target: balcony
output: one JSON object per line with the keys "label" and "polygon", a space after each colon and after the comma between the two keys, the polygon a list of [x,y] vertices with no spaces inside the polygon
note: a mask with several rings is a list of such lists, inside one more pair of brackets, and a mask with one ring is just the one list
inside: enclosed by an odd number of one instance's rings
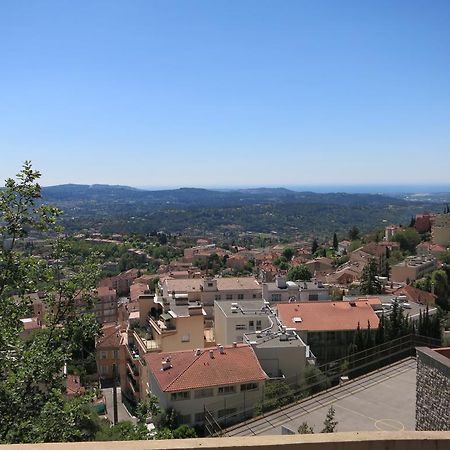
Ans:
{"label": "balcony", "polygon": [[69,450],[162,450],[182,448],[188,450],[233,450],[237,449],[250,450],[448,450],[450,446],[450,432],[402,432],[374,432],[340,433],[304,435],[282,436],[241,437],[229,438],[204,438],[176,440],[105,442],[82,442],[58,444],[36,444],[8,445],[2,446],[2,450],[54,450],[55,445],[59,448]]}
{"label": "balcony", "polygon": [[127,378],[128,384],[132,391],[134,395],[138,397],[139,390],[139,385],[137,381],[128,373],[127,374]]}
{"label": "balcony", "polygon": [[170,320],[156,320],[151,317],[148,317],[148,322],[149,326],[159,334],[176,332],[176,328],[172,323],[171,325]]}
{"label": "balcony", "polygon": [[127,365],[128,371],[132,376],[135,380],[139,377],[139,370],[134,366],[133,362],[129,359],[128,358],[126,363]]}

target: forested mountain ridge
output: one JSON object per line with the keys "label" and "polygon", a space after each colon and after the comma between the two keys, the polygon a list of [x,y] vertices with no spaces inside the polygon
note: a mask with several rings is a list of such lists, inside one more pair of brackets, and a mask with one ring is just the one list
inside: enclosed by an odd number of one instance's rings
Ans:
{"label": "forested mountain ridge", "polygon": [[325,235],[332,231],[344,230],[355,224],[363,231],[381,227],[385,223],[409,223],[411,216],[426,209],[433,210],[438,206],[425,202],[409,202],[403,199],[376,194],[361,194],[298,192],[283,188],[263,188],[228,190],[217,190],[194,188],[150,191],[123,186],[95,185],[68,185],[43,187],[43,200],[61,207],[65,212],[64,222],[68,229],[74,231],[84,228],[94,228],[104,232],[148,232],[154,230],[198,234],[221,234],[245,232],[268,233],[275,231],[281,234],[302,236]]}

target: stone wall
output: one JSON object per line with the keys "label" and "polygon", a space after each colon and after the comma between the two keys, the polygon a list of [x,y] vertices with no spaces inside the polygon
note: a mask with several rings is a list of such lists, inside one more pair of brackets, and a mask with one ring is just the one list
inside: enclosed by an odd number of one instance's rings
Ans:
{"label": "stone wall", "polygon": [[450,431],[450,359],[428,348],[417,348],[417,373],[416,396],[416,430],[421,431]]}

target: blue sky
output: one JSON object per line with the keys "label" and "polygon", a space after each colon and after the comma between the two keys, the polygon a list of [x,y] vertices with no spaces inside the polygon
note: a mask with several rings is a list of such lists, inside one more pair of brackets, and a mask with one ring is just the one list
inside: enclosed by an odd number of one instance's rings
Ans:
{"label": "blue sky", "polygon": [[450,184],[450,1],[417,1],[319,1],[210,0],[198,1],[3,0],[0,4],[0,179],[16,174],[23,160],[30,160],[43,174],[43,185],[67,183],[104,183],[140,186],[256,186],[388,184]]}

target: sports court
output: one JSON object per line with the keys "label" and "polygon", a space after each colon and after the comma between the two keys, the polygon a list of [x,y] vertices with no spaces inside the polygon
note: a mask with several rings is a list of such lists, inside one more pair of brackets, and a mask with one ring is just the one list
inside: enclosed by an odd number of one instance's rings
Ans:
{"label": "sports court", "polygon": [[262,417],[234,427],[226,431],[226,436],[245,435],[278,435],[292,431],[296,432],[300,424],[305,421],[317,432],[321,431],[325,417],[331,405],[336,409],[335,418],[338,422],[336,431],[398,431],[415,429],[416,362],[415,358],[409,358],[400,362],[371,373],[290,406]]}

